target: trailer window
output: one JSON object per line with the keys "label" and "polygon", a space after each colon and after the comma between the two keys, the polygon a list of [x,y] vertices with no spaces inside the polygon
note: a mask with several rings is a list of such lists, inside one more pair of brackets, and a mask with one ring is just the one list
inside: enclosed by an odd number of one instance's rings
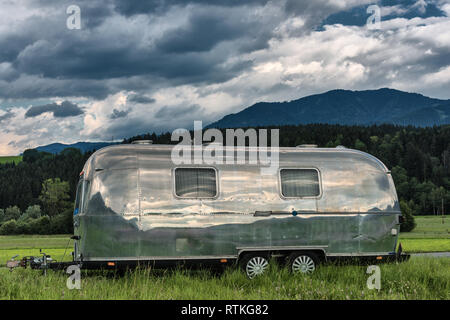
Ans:
{"label": "trailer window", "polygon": [[79,181],[77,188],[75,204],[74,213],[72,214],[76,215],[79,213],[81,205],[82,195],[82,181]]}
{"label": "trailer window", "polygon": [[209,168],[175,168],[175,192],[178,197],[189,198],[214,198],[217,194],[217,187],[216,170]]}
{"label": "trailer window", "polygon": [[294,198],[307,197],[316,197],[320,195],[319,177],[317,169],[280,169],[281,192],[284,197]]}
{"label": "trailer window", "polygon": [[90,184],[88,180],[80,180],[77,187],[76,199],[75,204],[74,215],[85,211],[85,209],[87,201],[87,195],[89,187],[89,183]]}

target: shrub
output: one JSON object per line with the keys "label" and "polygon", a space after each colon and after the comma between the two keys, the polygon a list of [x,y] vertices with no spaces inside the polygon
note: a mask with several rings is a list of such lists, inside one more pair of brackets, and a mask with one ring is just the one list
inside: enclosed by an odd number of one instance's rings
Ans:
{"label": "shrub", "polygon": [[60,214],[51,218],[50,225],[49,233],[52,234],[61,234],[66,233],[67,227],[65,222],[67,220],[65,215],[64,214]]}
{"label": "shrub", "polygon": [[17,230],[17,224],[15,220],[13,219],[2,224],[2,225],[0,228],[0,234],[5,235],[9,235],[16,234]]}
{"label": "shrub", "polygon": [[49,233],[50,223],[50,218],[47,216],[42,216],[42,217],[35,219],[31,219],[29,223],[31,233],[36,234],[47,234]]}
{"label": "shrub", "polygon": [[1,218],[3,222],[11,220],[16,220],[16,221],[20,218],[21,214],[21,213],[20,209],[16,206],[11,206],[6,209],[0,218]]}
{"label": "shrub", "polygon": [[29,219],[25,220],[20,220],[17,222],[17,226],[15,234],[32,234],[31,225],[30,227]]}
{"label": "shrub", "polygon": [[36,219],[41,217],[41,209],[39,205],[32,205],[34,206],[29,206],[24,213],[20,216],[19,221],[23,221],[28,219],[31,218]]}
{"label": "shrub", "polygon": [[413,230],[415,228],[416,224],[414,220],[413,211],[412,206],[413,208],[413,203],[409,203],[403,200],[400,201],[400,206],[403,218],[403,221],[400,226],[400,231],[403,232],[409,232]]}

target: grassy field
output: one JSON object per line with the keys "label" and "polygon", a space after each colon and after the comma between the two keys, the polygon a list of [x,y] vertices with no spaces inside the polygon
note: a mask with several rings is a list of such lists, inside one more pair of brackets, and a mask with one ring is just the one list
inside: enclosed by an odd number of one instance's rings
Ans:
{"label": "grassy field", "polygon": [[26,235],[8,236],[4,236],[0,235],[0,250],[7,249],[21,249],[38,248],[65,248],[70,239],[69,245],[73,245],[73,240],[70,240],[71,235]]}
{"label": "grassy field", "polygon": [[450,251],[450,217],[446,216],[444,220],[439,216],[416,216],[415,220],[417,224],[416,228],[412,232],[400,233],[400,238],[399,240],[402,244],[403,250],[407,252],[435,252]]}
{"label": "grassy field", "polygon": [[345,266],[322,265],[312,275],[293,275],[284,268],[273,265],[267,274],[252,280],[247,279],[243,272],[230,268],[219,274],[204,270],[195,271],[181,270],[156,271],[148,269],[128,272],[121,276],[99,271],[81,272],[81,290],[68,290],[66,284],[68,275],[61,271],[50,271],[46,277],[40,275],[39,271],[27,269],[17,269],[12,272],[0,268],[0,299],[446,299],[450,299],[450,258],[437,258],[413,257],[410,261],[398,264],[381,264],[381,290],[369,290],[366,285],[368,276],[366,266],[349,265]]}
{"label": "grassy field", "polygon": [[[398,264],[381,264],[381,291],[367,289],[366,283],[368,276],[366,272],[367,266],[349,265],[340,266],[330,265],[321,265],[313,275],[292,275],[287,270],[274,264],[268,274],[251,281],[240,270],[230,268],[219,274],[204,270],[195,271],[181,270],[139,270],[128,272],[121,276],[105,271],[82,271],[82,290],[68,290],[66,284],[68,275],[61,271],[49,271],[46,277],[41,276],[40,271],[27,269],[17,269],[12,272],[5,268],[0,268],[0,299],[450,299],[450,258],[412,257],[409,261]],[[70,260],[73,243],[69,235],[35,236],[24,235],[22,236],[0,236],[0,265],[4,265],[6,260],[17,254],[21,256],[32,255],[39,256],[39,247],[56,260]],[[400,238],[405,252],[450,251],[449,222],[447,217],[443,225],[441,217],[416,217],[418,226],[412,233],[401,233]]]}
{"label": "grassy field", "polygon": [[[20,235],[18,236],[0,236],[0,266],[5,265],[7,260],[13,256],[18,254],[20,257],[27,256],[40,256],[39,249],[43,249],[44,252],[52,256],[52,258],[58,261],[71,261],[71,253],[73,249],[73,240],[70,240],[70,235]],[[66,246],[68,250],[65,250]],[[66,253],[64,257],[64,252]]]}
{"label": "grassy field", "polygon": [[[21,256],[38,255],[40,247],[48,254],[58,261],[69,261],[71,258],[71,253],[73,246],[73,241],[69,239],[71,235],[20,235],[18,236],[0,236],[0,265],[5,265],[6,261],[16,254]],[[450,217],[445,218],[443,225],[441,217],[429,216],[420,216],[416,218],[417,226],[412,232],[400,234],[400,241],[405,252],[413,253],[420,252],[437,252],[450,251]]]}
{"label": "grassy field", "polygon": [[15,162],[16,164],[22,161],[22,156],[0,156],[0,164],[7,163]]}

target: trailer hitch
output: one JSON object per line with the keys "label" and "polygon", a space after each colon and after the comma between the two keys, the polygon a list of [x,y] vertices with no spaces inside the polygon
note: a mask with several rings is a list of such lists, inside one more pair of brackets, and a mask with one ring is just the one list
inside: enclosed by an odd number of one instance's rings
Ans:
{"label": "trailer hitch", "polygon": [[11,259],[7,261],[6,265],[9,269],[10,272],[12,272],[14,268],[18,267],[20,265],[21,261],[19,260],[14,260],[20,255],[14,255]]}
{"label": "trailer hitch", "polygon": [[41,252],[42,257],[32,257],[33,259],[34,260],[30,261],[30,267],[34,269],[41,269],[43,272],[44,277],[47,273],[47,269],[49,269],[49,263],[53,261],[53,260],[50,255],[48,255],[40,249],[40,254]]}
{"label": "trailer hitch", "polygon": [[43,257],[26,256],[19,260],[15,259],[20,255],[14,255],[9,261],[8,259],[6,266],[10,269],[11,273],[16,267],[22,267],[26,269],[29,264],[31,269],[42,269],[45,276],[50,266],[50,264],[53,260],[50,255],[48,255],[40,249],[40,252]]}

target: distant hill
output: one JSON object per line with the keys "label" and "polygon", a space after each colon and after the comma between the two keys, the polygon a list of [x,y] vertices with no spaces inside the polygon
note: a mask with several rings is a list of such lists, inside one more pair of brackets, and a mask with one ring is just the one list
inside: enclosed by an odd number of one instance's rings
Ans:
{"label": "distant hill", "polygon": [[450,124],[450,100],[443,100],[431,98],[415,93],[410,93],[387,88],[375,90],[356,91],[344,90],[334,90],[286,102],[263,102],[257,103],[237,113],[228,115],[207,127],[223,128],[267,126],[274,125],[286,125],[320,123],[348,125],[363,125],[382,124],[411,125],[422,127],[436,125]]}
{"label": "distant hill", "polygon": [[83,153],[102,148],[111,145],[116,144],[118,143],[104,142],[78,142],[73,144],[69,144],[55,143],[43,146],[40,146],[36,148],[38,151],[42,151],[51,153],[55,154],[59,153],[65,149],[68,148],[74,148],[78,149]]}
{"label": "distant hill", "polygon": [[[450,100],[444,100],[431,98],[415,93],[410,93],[387,88],[375,90],[356,91],[344,90],[334,90],[286,102],[263,102],[257,103],[237,113],[228,115],[206,127],[226,128],[293,125],[318,123],[348,125],[364,125],[383,124],[410,125],[421,127],[450,124]],[[74,144],[55,143],[44,146],[37,147],[36,150],[52,153],[58,153],[67,148],[76,148],[84,152],[95,150],[117,143],[105,142],[79,142]],[[149,139],[155,139],[149,135]]]}

